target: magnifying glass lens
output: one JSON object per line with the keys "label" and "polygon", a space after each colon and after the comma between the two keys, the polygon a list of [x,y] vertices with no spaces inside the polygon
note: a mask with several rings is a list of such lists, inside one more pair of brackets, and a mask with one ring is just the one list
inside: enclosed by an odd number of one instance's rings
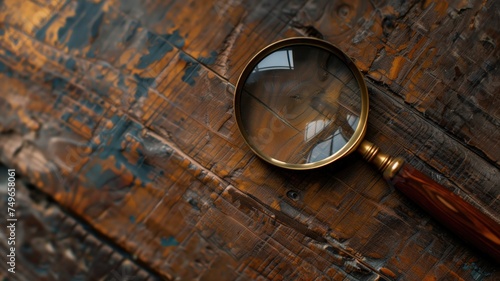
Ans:
{"label": "magnifying glass lens", "polygon": [[238,102],[241,129],[249,144],[259,155],[274,161],[295,165],[321,162],[345,149],[359,126],[362,107],[362,90],[357,79],[343,58],[328,50],[317,46],[305,45],[293,45],[279,48],[264,55],[252,65],[243,84]]}

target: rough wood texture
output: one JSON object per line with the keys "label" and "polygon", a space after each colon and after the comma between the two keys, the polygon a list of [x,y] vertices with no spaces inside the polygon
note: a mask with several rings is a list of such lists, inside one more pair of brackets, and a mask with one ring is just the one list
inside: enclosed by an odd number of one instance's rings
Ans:
{"label": "rough wood texture", "polygon": [[[165,279],[238,280],[499,280],[499,267],[452,235],[410,201],[388,187],[379,174],[356,154],[337,163],[311,172],[288,171],[273,167],[256,158],[240,137],[233,116],[233,86],[246,61],[261,48],[282,37],[310,35],[325,38],[353,57],[369,81],[371,110],[367,138],[387,152],[401,157],[498,221],[500,216],[500,101],[497,91],[499,86],[500,2],[496,1],[262,1],[42,0],[5,0],[0,3],[0,161],[18,170],[30,183],[91,225],[93,229],[125,250],[143,266]],[[28,270],[24,281],[32,274],[44,273]]]}
{"label": "rough wood texture", "polygon": [[[56,205],[39,192],[27,189],[22,179],[17,177],[17,194],[15,208],[18,221],[15,243],[9,246],[5,243],[0,244],[1,253],[9,253],[7,249],[13,246],[17,246],[15,276],[8,272],[9,267],[5,262],[1,263],[0,279],[5,280],[38,280],[42,281],[59,280],[109,280],[113,281],[130,280],[160,280],[159,277],[145,271],[113,246],[103,241],[102,237],[96,236],[84,225],[67,214]],[[7,201],[7,168],[0,165],[0,184],[1,188],[0,199],[3,203]],[[2,241],[7,240],[3,231],[0,235]]]}

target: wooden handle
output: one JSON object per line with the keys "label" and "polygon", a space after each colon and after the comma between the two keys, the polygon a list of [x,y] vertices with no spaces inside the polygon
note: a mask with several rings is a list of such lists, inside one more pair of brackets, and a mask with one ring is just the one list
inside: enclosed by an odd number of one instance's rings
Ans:
{"label": "wooden handle", "polygon": [[448,190],[408,164],[404,164],[392,179],[388,179],[395,187],[414,201],[425,210],[463,239],[500,262],[500,225],[491,218],[487,216],[455,194]]}

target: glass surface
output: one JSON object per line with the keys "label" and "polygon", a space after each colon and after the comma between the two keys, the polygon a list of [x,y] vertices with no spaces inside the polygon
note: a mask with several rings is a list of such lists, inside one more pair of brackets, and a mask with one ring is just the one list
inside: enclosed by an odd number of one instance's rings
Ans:
{"label": "glass surface", "polygon": [[279,49],[268,55],[259,62],[247,78],[243,86],[239,105],[242,128],[250,145],[264,155],[283,162],[294,164],[313,163],[324,159],[334,154],[347,144],[358,125],[361,112],[361,89],[349,67],[336,55],[322,48],[308,45],[296,45]]}

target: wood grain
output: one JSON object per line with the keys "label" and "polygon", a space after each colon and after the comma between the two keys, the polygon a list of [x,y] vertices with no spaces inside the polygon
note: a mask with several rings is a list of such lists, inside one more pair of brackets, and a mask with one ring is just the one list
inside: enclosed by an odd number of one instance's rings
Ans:
{"label": "wood grain", "polygon": [[[146,271],[139,265],[132,260],[131,256],[116,249],[116,245],[111,244],[95,233],[85,224],[68,214],[39,191],[27,188],[21,177],[16,176],[16,202],[15,207],[17,220],[15,244],[8,246],[2,241],[0,248],[3,253],[8,253],[7,249],[15,245],[16,262],[15,275],[10,274],[6,269],[11,268],[5,262],[1,264],[2,271],[0,277],[4,280],[66,280],[79,279],[104,280],[160,280],[156,274]],[[7,176],[7,167],[1,166],[0,184],[2,188],[0,195],[2,202],[7,201],[6,174]],[[2,240],[7,240],[2,231]]]}
{"label": "wood grain", "polygon": [[375,170],[354,154],[336,164],[313,171],[295,173],[267,165],[253,155],[240,136],[233,118],[233,86],[246,61],[258,50],[277,39],[297,35],[321,36],[352,56],[369,79],[371,108],[367,138],[391,154],[396,154],[498,221],[500,211],[498,145],[498,98],[495,91],[498,80],[498,25],[494,14],[500,9],[497,1],[352,2],[332,1],[117,1],[30,1],[24,6],[5,0],[0,8],[0,161],[19,170],[35,187],[50,195],[57,203],[77,214],[96,230],[166,279],[247,280],[265,279],[402,280],[497,280],[500,274],[497,266],[454,237],[407,199],[392,191]]}

